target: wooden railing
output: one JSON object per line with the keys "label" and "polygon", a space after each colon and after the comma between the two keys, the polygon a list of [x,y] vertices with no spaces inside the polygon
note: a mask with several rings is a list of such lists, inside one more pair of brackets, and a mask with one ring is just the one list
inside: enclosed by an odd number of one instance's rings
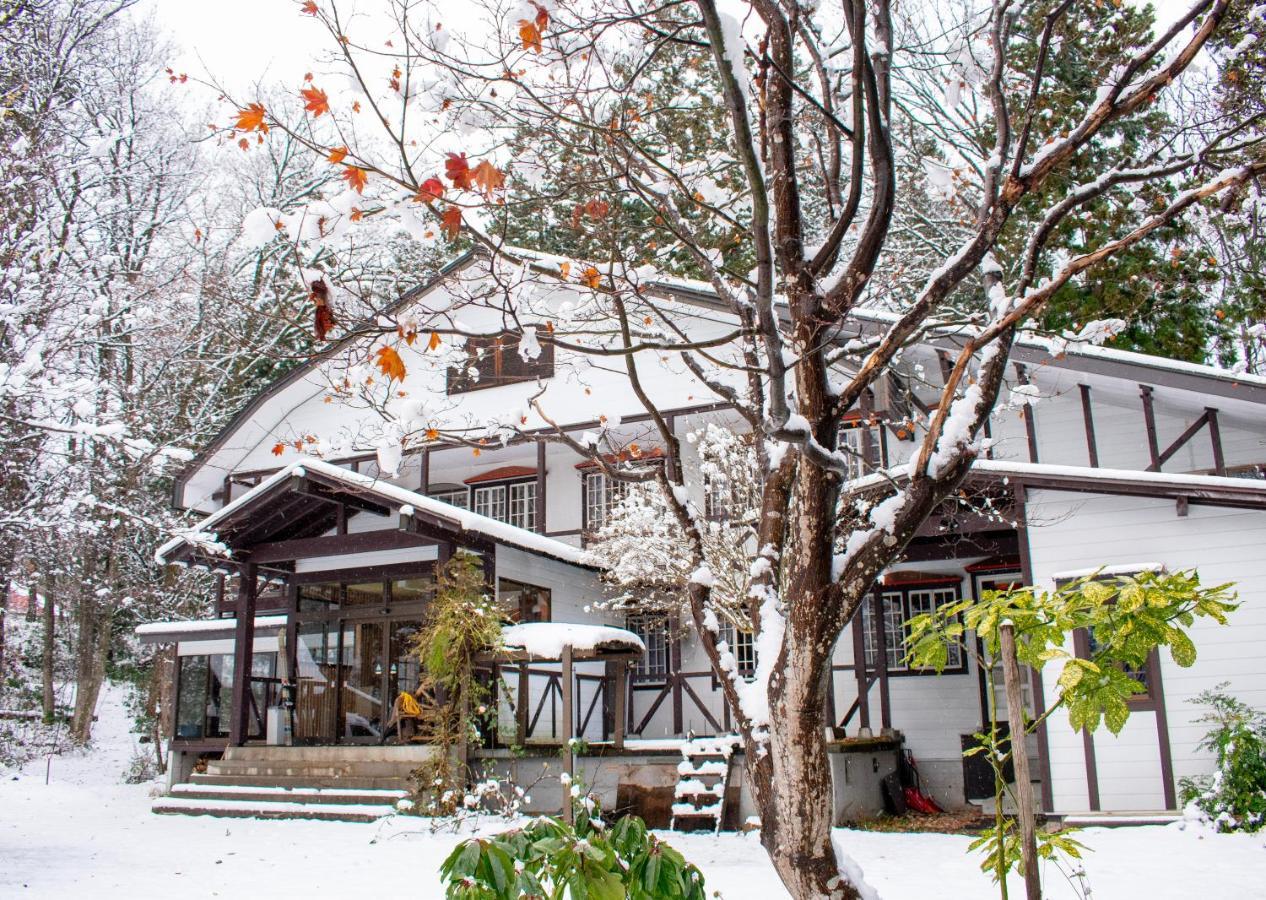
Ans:
{"label": "wooden railing", "polygon": [[[661,736],[649,733],[657,717],[667,708],[671,713],[667,736],[731,732],[735,722],[716,676],[710,671],[685,671],[670,673],[652,684],[630,680],[626,697],[626,735],[632,738]],[[520,664],[498,664],[488,674],[491,694],[511,715],[502,717],[487,738],[489,747],[531,743],[553,743],[561,733],[562,685],[559,670],[526,666],[527,686],[520,681]],[[579,672],[575,676],[574,735],[600,734],[603,741],[609,740],[614,728],[613,676]],[[832,686],[827,699],[827,721],[844,730],[860,717],[860,726],[870,728],[870,697],[873,688],[884,681],[883,672],[867,671],[858,680],[858,693],[843,711],[833,682],[836,673],[857,671],[851,663],[832,666]],[[881,715],[884,727],[889,727],[886,692]],[[507,727],[506,717],[515,723],[513,728]]]}

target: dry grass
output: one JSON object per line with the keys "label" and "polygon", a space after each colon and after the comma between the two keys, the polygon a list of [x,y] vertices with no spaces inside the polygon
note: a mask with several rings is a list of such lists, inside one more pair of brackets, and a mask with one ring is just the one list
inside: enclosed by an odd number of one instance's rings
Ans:
{"label": "dry grass", "polygon": [[913,833],[924,832],[947,833],[976,833],[992,824],[991,820],[984,817],[975,810],[933,814],[923,814],[911,813],[904,816],[885,815],[861,821],[851,826],[859,830],[894,833]]}

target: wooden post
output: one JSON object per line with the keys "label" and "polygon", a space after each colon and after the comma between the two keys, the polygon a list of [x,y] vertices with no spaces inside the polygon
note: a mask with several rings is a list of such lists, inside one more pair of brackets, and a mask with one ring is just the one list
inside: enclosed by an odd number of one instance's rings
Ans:
{"label": "wooden post", "polygon": [[[1035,463],[1040,462],[1033,404],[1026,401],[1023,405],[1023,411],[1030,462]],[[1015,366],[1018,381],[1022,385],[1031,384],[1026,368],[1017,362]]]}
{"label": "wooden post", "polygon": [[1091,403],[1090,388],[1087,384],[1079,384],[1083,414],[1083,422],[1089,463],[1090,467],[1099,467],[1099,462]]}
{"label": "wooden post", "polygon": [[573,649],[570,644],[563,647],[561,658],[562,716],[564,722],[563,735],[562,759],[563,771],[568,775],[568,781],[563,786],[563,805],[562,812],[563,820],[570,825],[573,821],[573,808],[570,790],[571,778],[574,774],[574,757],[571,740],[574,735],[574,716],[573,695],[574,687],[573,664]]}
{"label": "wooden post", "polygon": [[1153,400],[1153,388],[1148,385],[1140,385],[1140,393],[1143,409],[1151,470],[1159,471],[1161,466],[1158,439]]}
{"label": "wooden post", "polygon": [[[859,728],[870,732],[870,720],[866,664],[865,659],[864,639],[862,625],[863,616],[860,605],[852,618],[854,668],[857,684],[860,724]],[[879,652],[884,652],[884,648],[880,647]]]}
{"label": "wooden post", "polygon": [[[670,677],[672,686],[673,716],[673,724],[674,734],[680,736],[684,735],[684,714],[681,669],[681,646],[679,637],[674,636],[670,642],[671,668]],[[669,626],[673,628],[674,635],[678,634],[675,621]]]}
{"label": "wooden post", "polygon": [[881,732],[887,734],[892,730],[886,645],[886,623],[884,606],[881,592],[877,590],[872,593],[873,608],[876,624],[876,640],[879,650],[877,659],[880,694],[880,714]]}
{"label": "wooden post", "polygon": [[530,718],[530,663],[526,659],[519,662],[516,709],[516,743],[520,746],[526,746],[528,738],[528,730]]}
{"label": "wooden post", "polygon": [[546,443],[542,440],[537,446],[536,498],[535,503],[535,531],[541,534],[547,534],[546,511]]}
{"label": "wooden post", "polygon": [[423,494],[427,494],[429,489],[430,467],[430,447],[424,447],[421,452],[420,456],[419,487],[419,492]]}
{"label": "wooden post", "polygon": [[1218,411],[1213,408],[1206,408],[1207,422],[1211,443],[1214,466],[1214,474],[1223,477],[1226,473],[1225,463],[1218,419]]}
{"label": "wooden post", "polygon": [[1021,678],[1016,649],[1014,626],[1004,622],[999,628],[1000,646],[1010,729],[1010,750],[1016,778],[1016,797],[1021,844],[1021,860],[1025,881],[1027,900],[1041,900],[1041,888],[1039,876],[1033,797],[1027,752],[1026,731]]}
{"label": "wooden post", "polygon": [[626,725],[626,712],[629,664],[626,660],[620,659],[614,665],[614,691],[613,716],[614,720],[613,741],[613,748],[620,751],[624,748]]}
{"label": "wooden post", "polygon": [[252,668],[254,624],[256,604],[258,566],[248,562],[243,568],[240,576],[239,593],[236,608],[236,623],[234,649],[234,672],[230,732],[230,746],[243,746],[249,734],[250,698],[250,679]]}

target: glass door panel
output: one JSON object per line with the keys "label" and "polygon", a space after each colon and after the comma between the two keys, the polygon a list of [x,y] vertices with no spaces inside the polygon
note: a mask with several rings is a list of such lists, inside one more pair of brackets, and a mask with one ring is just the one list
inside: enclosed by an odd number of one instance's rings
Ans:
{"label": "glass door panel", "polygon": [[340,671],[339,737],[341,741],[355,743],[379,742],[384,722],[383,708],[385,623],[380,620],[362,621],[344,620],[341,628]]}
{"label": "glass door panel", "polygon": [[415,692],[419,686],[421,673],[420,660],[413,647],[414,639],[422,627],[420,620],[392,620],[390,628],[390,645],[388,679],[388,698],[393,701],[402,692]]}
{"label": "glass door panel", "polygon": [[330,623],[316,622],[306,622],[298,624],[295,651],[295,681],[296,685],[294,735],[296,743],[332,743],[338,736],[335,728],[338,694],[337,687],[338,633]]}

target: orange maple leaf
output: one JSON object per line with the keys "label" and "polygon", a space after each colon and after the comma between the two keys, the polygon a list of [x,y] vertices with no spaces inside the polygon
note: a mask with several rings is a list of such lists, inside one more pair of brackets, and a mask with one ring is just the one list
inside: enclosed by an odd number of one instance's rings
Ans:
{"label": "orange maple leaf", "polygon": [[434,428],[428,428],[425,432],[425,438],[428,440],[437,440],[439,437],[439,431]]}
{"label": "orange maple leaf", "polygon": [[301,13],[316,16],[318,13],[318,8],[315,0],[306,0],[306,1],[301,8]]}
{"label": "orange maple leaf", "polygon": [[582,276],[582,280],[590,289],[598,289],[601,283],[601,276],[599,272],[596,268],[590,266],[585,268]]}
{"label": "orange maple leaf", "polygon": [[248,150],[250,146],[249,141],[244,137],[239,139],[238,146],[244,151]]}
{"label": "orange maple leaf", "polygon": [[460,154],[449,153],[445,163],[446,175],[458,189],[471,189],[471,172],[465,152]]}
{"label": "orange maple leaf", "polygon": [[542,42],[540,30],[534,21],[522,18],[519,22],[518,31],[523,50],[532,50],[538,54],[542,52]]}
{"label": "orange maple leaf", "polygon": [[406,374],[406,369],[402,360],[397,351],[390,347],[382,347],[377,352],[377,358],[376,362],[381,372],[390,379],[402,381]]}
{"label": "orange maple leaf", "polygon": [[428,350],[433,351],[440,347],[442,342],[438,332],[432,332],[432,333],[428,342]]}
{"label": "orange maple leaf", "polygon": [[271,451],[273,455],[281,456],[285,452],[286,446],[285,444],[279,442],[273,446]]}
{"label": "orange maple leaf", "polygon": [[531,3],[537,10],[535,18],[535,23],[539,31],[543,33],[548,27],[550,23],[550,17],[548,11],[542,6],[536,3]]}
{"label": "orange maple leaf", "polygon": [[268,133],[268,127],[264,120],[266,112],[264,107],[258,103],[253,103],[242,109],[238,110],[238,117],[233,127],[238,130],[250,132],[258,130],[263,133]]}
{"label": "orange maple leaf", "polygon": [[362,220],[364,216],[364,211],[357,207],[352,207],[349,218],[353,222],[358,222]]}
{"label": "orange maple leaf", "polygon": [[358,193],[362,193],[367,181],[367,171],[362,168],[354,166],[345,166],[342,176],[347,182],[349,186]]}
{"label": "orange maple leaf", "polygon": [[479,187],[486,197],[491,197],[492,192],[503,187],[505,179],[504,173],[488,161],[483,159],[474,169],[472,175],[473,182]]}
{"label": "orange maple leaf", "polygon": [[559,271],[562,278],[566,279],[569,275],[571,265],[570,262],[563,262],[559,264]]}
{"label": "orange maple leaf", "polygon": [[349,153],[349,149],[345,146],[341,146],[330,150],[327,156],[328,161],[333,164],[337,164],[342,163]]}
{"label": "orange maple leaf", "polygon": [[441,230],[449,240],[455,240],[459,235],[462,223],[462,213],[459,207],[450,205],[444,211],[441,218]]}
{"label": "orange maple leaf", "polygon": [[305,103],[305,109],[317,117],[324,113],[328,113],[330,109],[327,94],[322,90],[314,86],[300,90],[301,96]]}

